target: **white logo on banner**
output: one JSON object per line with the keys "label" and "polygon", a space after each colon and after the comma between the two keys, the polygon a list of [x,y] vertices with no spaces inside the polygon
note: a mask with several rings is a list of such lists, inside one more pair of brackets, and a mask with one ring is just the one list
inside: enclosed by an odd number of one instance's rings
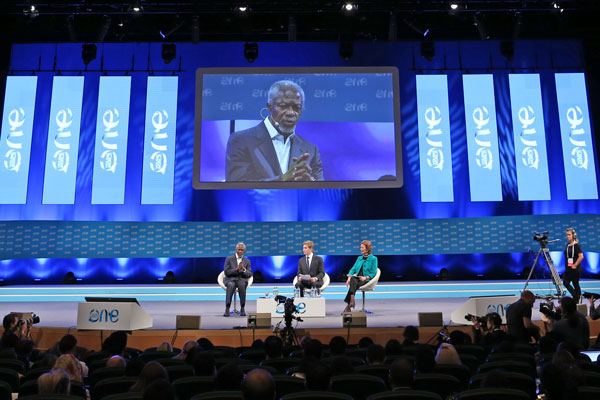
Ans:
{"label": "white logo on banner", "polygon": [[101,140],[102,146],[105,150],[101,154],[100,166],[104,171],[115,173],[118,161],[116,150],[118,150],[118,143],[110,143],[106,140],[118,138],[119,134],[115,129],[118,125],[120,121],[119,118],[119,111],[116,109],[106,111],[103,115],[103,123],[105,132],[103,135]]}
{"label": "white logo on banner", "polygon": [[22,143],[20,141],[24,134],[22,129],[21,129],[25,122],[25,114],[24,109],[20,108],[11,110],[8,116],[8,122],[10,126],[10,130],[7,136],[6,141],[7,146],[10,148],[5,154],[4,165],[7,170],[17,172],[18,174],[21,164],[21,152],[19,151],[22,147]]}
{"label": "white logo on banner", "polygon": [[585,135],[585,131],[582,126],[581,126],[584,120],[583,112],[579,106],[571,107],[567,110],[567,119],[570,125],[570,129],[569,140],[573,147],[571,151],[571,161],[574,166],[578,168],[588,169],[588,157],[587,150],[584,148],[587,144],[583,137]]}
{"label": "white logo on banner", "polygon": [[[68,138],[72,136],[70,131],[65,130],[70,127],[73,121],[72,118],[72,112],[70,108],[59,110],[56,116],[55,120],[58,127],[58,130],[54,138],[54,145],[58,150],[53,155],[52,167],[56,170],[62,172],[67,173],[70,162],[69,163],[70,157],[69,152],[71,145]],[[66,143],[61,142],[59,139],[65,139]]]}
{"label": "white logo on banner", "polygon": [[479,167],[491,170],[493,165],[492,151],[489,149],[492,145],[490,138],[491,132],[487,126],[490,120],[489,113],[486,107],[482,106],[474,109],[472,117],[474,122],[476,125],[476,130],[474,140],[479,147],[476,151],[476,163]]}
{"label": "white logo on banner", "polygon": [[150,169],[155,172],[165,174],[167,165],[167,144],[158,144],[157,142],[168,138],[168,134],[163,131],[169,124],[168,117],[168,113],[164,110],[154,112],[151,119],[154,129],[154,133],[151,140],[151,147],[155,150],[151,157]]}
{"label": "white logo on banner", "polygon": [[529,106],[519,108],[518,117],[522,127],[520,140],[525,146],[521,153],[522,157],[522,161],[525,166],[531,168],[538,169],[539,163],[539,154],[537,148],[537,140],[535,139],[536,129],[530,126],[535,122],[535,115],[533,108]]}
{"label": "white logo on banner", "polygon": [[430,147],[426,154],[427,154],[427,162],[429,166],[435,169],[443,170],[444,159],[443,144],[441,140],[442,130],[436,127],[442,122],[441,110],[436,106],[427,108],[424,114],[426,122],[428,126],[428,131],[426,135],[426,142]]}

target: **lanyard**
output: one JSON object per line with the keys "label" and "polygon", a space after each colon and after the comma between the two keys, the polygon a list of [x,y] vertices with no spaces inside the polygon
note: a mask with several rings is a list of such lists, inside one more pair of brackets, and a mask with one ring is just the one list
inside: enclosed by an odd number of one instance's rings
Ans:
{"label": "lanyard", "polygon": [[567,258],[569,258],[568,254],[569,247],[571,247],[572,253],[571,257],[570,258],[574,258],[574,245],[576,244],[571,245],[573,246],[569,246],[568,244],[567,249]]}

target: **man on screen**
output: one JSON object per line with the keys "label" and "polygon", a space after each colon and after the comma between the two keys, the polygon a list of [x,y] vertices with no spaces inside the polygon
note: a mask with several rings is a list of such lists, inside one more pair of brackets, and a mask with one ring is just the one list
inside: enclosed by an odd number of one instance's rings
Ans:
{"label": "man on screen", "polygon": [[267,107],[270,113],[261,123],[252,128],[231,134],[227,144],[226,155],[226,181],[312,181],[323,180],[322,164],[318,148],[297,134],[295,129],[303,109],[305,96],[301,87],[292,81],[283,80],[274,83],[269,89]]}

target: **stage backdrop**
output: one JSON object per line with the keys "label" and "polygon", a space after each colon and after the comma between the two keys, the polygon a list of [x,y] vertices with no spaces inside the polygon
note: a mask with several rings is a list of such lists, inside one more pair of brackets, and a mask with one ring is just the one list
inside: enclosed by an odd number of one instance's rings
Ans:
{"label": "stage backdrop", "polygon": [[[87,283],[114,282],[152,282],[172,269],[181,282],[214,282],[228,248],[233,252],[237,241],[248,241],[248,253],[267,281],[292,279],[303,240],[315,239],[317,252],[326,256],[327,271],[336,279],[353,264],[361,238],[373,239],[375,255],[380,251],[383,279],[432,279],[443,266],[457,279],[480,276],[513,278],[533,262],[527,248],[537,249],[531,232],[522,228],[523,217],[551,215],[548,226],[534,224],[537,230],[551,229],[550,238],[562,241],[552,249],[558,263],[566,229],[572,223],[567,214],[598,214],[596,151],[586,92],[586,78],[579,41],[516,41],[514,60],[508,61],[500,54],[498,42],[436,42],[436,57],[430,63],[419,55],[419,43],[356,43],[351,62],[339,59],[337,43],[259,43],[259,58],[251,65],[243,57],[243,43],[177,44],[177,58],[168,65],[161,58],[161,44],[98,44],[98,57],[85,68],[81,59],[81,44],[14,45],[4,99],[0,151],[0,220],[28,221],[23,232],[35,232],[35,242],[56,250],[55,241],[73,241],[84,225],[97,240],[81,244],[95,248],[89,253],[59,255],[48,251],[25,261],[19,253],[28,248],[27,238],[0,233],[4,261],[0,261],[0,277],[11,283],[58,282],[70,270]],[[332,66],[397,66],[399,73],[404,187],[397,189],[192,190],[196,68],[241,67]],[[217,235],[189,235],[180,241],[197,242],[193,253],[166,252],[162,254],[110,253],[104,255],[96,250],[131,239],[131,232],[103,230],[96,222],[137,222],[141,227],[158,222],[229,222]],[[491,217],[492,226],[499,222],[504,229],[490,233],[490,246],[464,254],[455,242],[445,245],[446,238],[465,235],[461,219]],[[363,235],[336,233],[334,252],[327,234],[309,231],[316,221],[342,221],[366,225]],[[397,236],[399,252],[376,227],[394,224],[386,219],[423,225],[424,236]],[[299,229],[281,236],[249,233],[247,222],[295,222]],[[598,257],[593,244],[592,228],[582,226],[581,244],[586,251],[585,276],[598,273]],[[58,236],[34,221],[83,221],[91,224],[74,224],[72,233]],[[147,239],[158,249],[165,244],[163,230]],[[476,226],[473,235],[484,241],[487,232]],[[361,113],[365,106],[349,107],[349,112]],[[507,253],[492,250],[495,241]]]}

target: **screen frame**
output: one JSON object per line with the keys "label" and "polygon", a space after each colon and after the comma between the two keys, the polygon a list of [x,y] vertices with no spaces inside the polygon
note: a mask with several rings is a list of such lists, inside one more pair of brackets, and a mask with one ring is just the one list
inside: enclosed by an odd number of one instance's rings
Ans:
{"label": "screen frame", "polygon": [[[334,188],[345,189],[370,188],[399,188],[403,186],[403,171],[401,130],[399,88],[399,73],[397,67],[389,66],[390,67],[381,66],[377,67],[242,67],[236,68],[196,68],[196,82],[194,130],[193,183],[193,188],[197,190],[214,189],[330,189]],[[272,74],[331,74],[333,73],[347,74],[354,73],[358,74],[373,73],[388,73],[392,75],[393,104],[396,169],[396,180],[366,181],[306,181],[296,182],[270,181],[200,182],[201,146],[202,104],[203,82],[204,75],[234,74],[243,75]]]}

